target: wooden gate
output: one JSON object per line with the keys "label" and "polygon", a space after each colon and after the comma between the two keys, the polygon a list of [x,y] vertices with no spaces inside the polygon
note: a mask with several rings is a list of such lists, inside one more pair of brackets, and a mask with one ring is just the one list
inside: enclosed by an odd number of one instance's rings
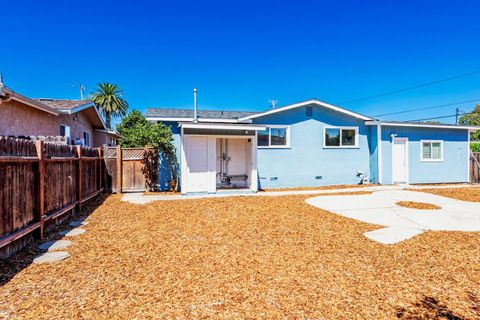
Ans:
{"label": "wooden gate", "polygon": [[118,147],[107,147],[105,151],[105,159],[108,177],[106,179],[107,187],[112,193],[133,192],[139,192],[152,191],[155,187],[157,179],[155,175],[157,162],[156,150],[152,148],[122,148]]}
{"label": "wooden gate", "polygon": [[480,153],[473,153],[472,151],[470,159],[470,183],[480,183]]}

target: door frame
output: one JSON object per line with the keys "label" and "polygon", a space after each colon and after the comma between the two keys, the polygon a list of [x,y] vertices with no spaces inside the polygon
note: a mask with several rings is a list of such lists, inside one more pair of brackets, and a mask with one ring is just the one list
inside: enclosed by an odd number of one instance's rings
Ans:
{"label": "door frame", "polygon": [[395,184],[396,182],[394,179],[394,169],[395,171],[394,162],[394,146],[395,140],[405,141],[405,145],[406,169],[406,179],[405,183],[409,184],[410,181],[409,176],[409,138],[407,137],[392,137],[392,149],[391,153],[392,163],[392,170],[391,175],[392,173],[392,184]]}

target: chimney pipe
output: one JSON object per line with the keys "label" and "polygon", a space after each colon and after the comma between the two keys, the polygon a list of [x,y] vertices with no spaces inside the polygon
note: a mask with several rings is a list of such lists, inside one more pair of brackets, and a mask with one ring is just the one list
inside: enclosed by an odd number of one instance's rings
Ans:
{"label": "chimney pipe", "polygon": [[194,95],[194,123],[198,123],[198,119],[197,104],[197,90],[195,87],[193,91]]}

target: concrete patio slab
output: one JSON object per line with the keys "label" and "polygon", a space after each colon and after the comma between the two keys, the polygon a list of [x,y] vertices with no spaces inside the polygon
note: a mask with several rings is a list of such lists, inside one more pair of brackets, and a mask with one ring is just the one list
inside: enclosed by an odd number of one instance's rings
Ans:
{"label": "concrete patio slab", "polygon": [[[480,203],[472,203],[421,192],[404,190],[385,190],[366,195],[324,196],[307,199],[306,202],[321,209],[347,217],[369,223],[383,226],[388,228],[373,231],[365,234],[368,238],[384,243],[393,243],[410,238],[426,230],[445,231],[480,231]],[[428,203],[442,207],[437,210],[425,210],[406,208],[395,204],[400,201],[410,201]]]}
{"label": "concrete patio slab", "polygon": [[68,230],[64,230],[59,232],[59,235],[67,237],[72,237],[80,235],[86,232],[86,230],[81,228],[74,228],[76,229]]}
{"label": "concrete patio slab", "polygon": [[54,251],[63,250],[70,246],[72,244],[71,241],[65,240],[59,240],[55,241],[51,241],[43,243],[39,246],[39,249],[43,251],[50,251],[48,252]]}
{"label": "concrete patio slab", "polygon": [[367,232],[362,235],[372,240],[379,242],[383,244],[394,244],[401,241],[408,239],[424,232],[423,230],[413,229],[401,227],[389,227],[371,231]]}
{"label": "concrete patio slab", "polygon": [[81,220],[77,220],[77,221],[70,222],[69,225],[71,227],[77,227],[84,226],[88,224],[88,221]]}
{"label": "concrete patio slab", "polygon": [[71,256],[68,252],[58,251],[54,252],[49,252],[41,254],[34,258],[33,263],[38,264],[49,263],[53,263],[61,261],[66,259]]}

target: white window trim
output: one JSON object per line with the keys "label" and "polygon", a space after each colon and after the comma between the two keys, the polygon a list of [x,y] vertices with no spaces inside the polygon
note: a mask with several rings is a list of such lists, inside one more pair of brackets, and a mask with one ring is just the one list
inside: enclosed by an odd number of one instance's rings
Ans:
{"label": "white window trim", "polygon": [[[269,131],[269,146],[261,146],[257,145],[258,150],[259,149],[287,149],[291,148],[290,142],[291,140],[291,126],[289,125],[261,125],[266,127]],[[286,129],[286,145],[283,146],[279,145],[271,145],[271,129],[273,128],[281,128]]]}
{"label": "white window trim", "polygon": [[[359,148],[359,127],[357,126],[327,126],[323,127],[323,148],[326,149],[348,149]],[[340,129],[340,146],[327,146],[326,143],[326,130],[328,129]],[[341,145],[342,141],[341,137],[343,137],[341,133],[342,129],[349,130],[355,130],[355,145],[351,145],[343,146]]]}
{"label": "white window trim", "polygon": [[71,127],[69,125],[61,124],[60,123],[59,127],[63,126],[65,129],[65,136],[63,136],[67,138],[67,144],[70,144],[71,142]]}
{"label": "white window trim", "polygon": [[[443,140],[420,140],[420,161],[423,162],[443,162],[444,154],[444,145]],[[423,158],[423,144],[425,143],[440,143],[441,152],[440,157],[440,159],[427,159]]]}

